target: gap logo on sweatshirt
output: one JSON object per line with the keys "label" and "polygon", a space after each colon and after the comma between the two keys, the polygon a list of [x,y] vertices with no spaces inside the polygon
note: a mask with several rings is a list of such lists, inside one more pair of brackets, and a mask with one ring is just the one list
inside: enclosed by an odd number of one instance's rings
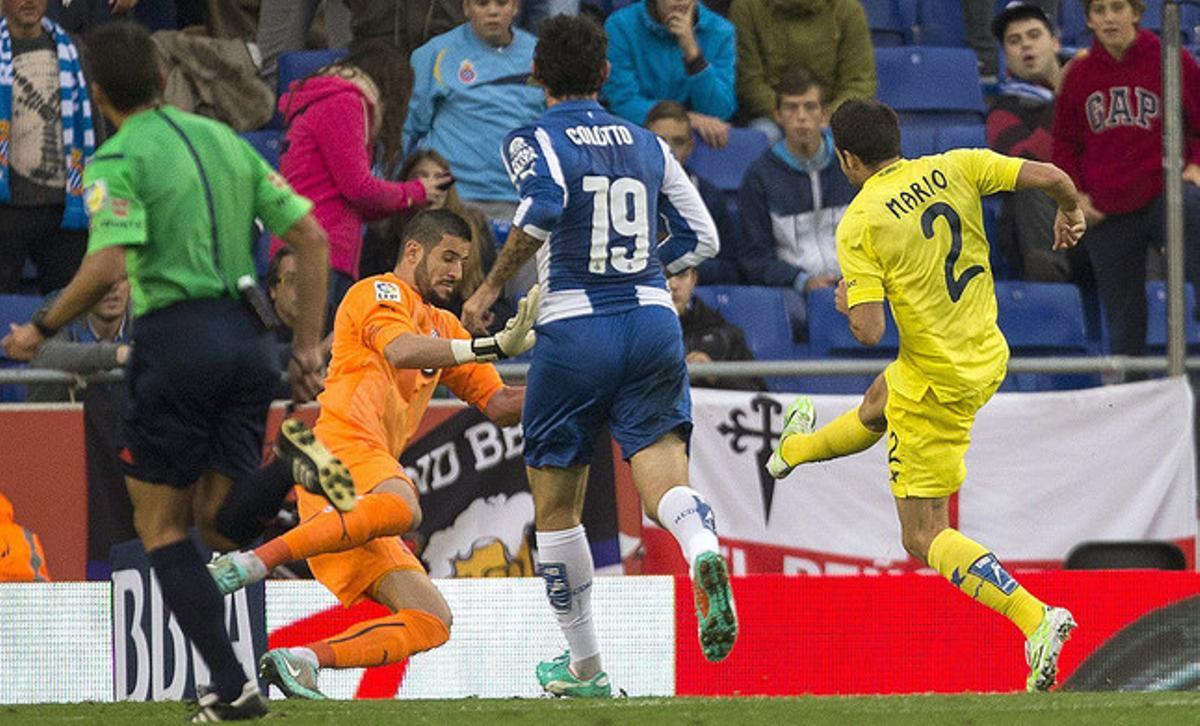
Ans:
{"label": "gap logo on sweatshirt", "polygon": [[1154,120],[1160,116],[1161,100],[1157,94],[1143,87],[1111,87],[1106,91],[1095,91],[1088,96],[1085,103],[1086,116],[1092,132],[1099,133],[1106,129],[1124,126],[1136,126],[1149,130]]}

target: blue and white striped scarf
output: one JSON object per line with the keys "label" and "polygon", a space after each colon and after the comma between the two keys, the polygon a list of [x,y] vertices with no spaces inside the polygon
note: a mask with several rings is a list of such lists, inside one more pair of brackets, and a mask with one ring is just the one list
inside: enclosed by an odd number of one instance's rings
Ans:
{"label": "blue and white striped scarf", "polygon": [[[91,107],[76,47],[62,27],[43,16],[41,25],[52,35],[57,47],[59,66],[61,117],[66,175],[65,209],[62,224],[63,229],[87,229],[88,223],[82,196],[84,167],[90,161],[94,151],[94,138]],[[11,200],[9,149],[13,108],[14,65],[11,37],[7,19],[0,16],[0,204]]]}

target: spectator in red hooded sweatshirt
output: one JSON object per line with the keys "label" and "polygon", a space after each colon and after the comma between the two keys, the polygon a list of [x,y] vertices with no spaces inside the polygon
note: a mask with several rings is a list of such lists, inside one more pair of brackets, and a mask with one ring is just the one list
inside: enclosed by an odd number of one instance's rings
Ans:
{"label": "spectator in red hooded sweatshirt", "polygon": [[[1112,354],[1142,355],[1145,351],[1147,312],[1144,288],[1150,246],[1162,247],[1164,238],[1163,99],[1160,40],[1154,33],[1139,27],[1145,0],[1084,0],[1087,23],[1096,38],[1086,56],[1073,60],[1060,86],[1053,127],[1052,161],[1071,176],[1080,192],[1080,202],[1089,227],[1081,242],[1091,261],[1110,335]],[[1183,66],[1185,243],[1188,248],[1188,273],[1193,284],[1200,284],[1200,66],[1185,52],[1181,52]]]}
{"label": "spectator in red hooded sweatshirt", "polygon": [[[429,178],[397,183],[372,175],[372,162],[377,159],[384,170],[394,168],[403,151],[403,129],[413,74],[406,58],[386,41],[367,41],[352,49],[345,58],[296,83],[280,98],[279,107],[287,127],[279,169],[296,192],[315,202],[313,213],[328,235],[330,256],[329,320],[346,291],[358,279],[363,222],[386,218],[400,211],[427,204],[429,190],[447,188],[453,179],[448,173]],[[272,257],[284,243],[274,238],[271,248]]]}

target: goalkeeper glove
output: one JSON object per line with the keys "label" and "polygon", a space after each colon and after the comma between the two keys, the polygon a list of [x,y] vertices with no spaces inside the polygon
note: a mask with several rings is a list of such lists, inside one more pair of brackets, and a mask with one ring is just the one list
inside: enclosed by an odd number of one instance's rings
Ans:
{"label": "goalkeeper glove", "polygon": [[503,330],[494,335],[467,339],[456,339],[451,341],[451,350],[457,363],[488,362],[517,356],[532,348],[536,342],[536,335],[533,329],[537,316],[540,299],[540,287],[535,284],[519,302],[516,314],[507,321]]}

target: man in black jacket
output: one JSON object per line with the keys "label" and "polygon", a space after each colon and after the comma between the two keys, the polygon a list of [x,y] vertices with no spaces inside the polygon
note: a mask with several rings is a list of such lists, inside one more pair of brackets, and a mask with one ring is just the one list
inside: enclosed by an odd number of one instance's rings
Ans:
{"label": "man in black jacket", "polygon": [[[689,268],[678,274],[668,277],[668,284],[676,311],[679,316],[683,333],[687,362],[738,361],[753,361],[754,357],[747,345],[744,333],[739,327],[726,321],[718,311],[714,310],[693,294],[699,276],[696,268]],[[691,381],[693,386],[729,389],[762,391],[767,389],[762,378],[736,377],[693,377]]]}

